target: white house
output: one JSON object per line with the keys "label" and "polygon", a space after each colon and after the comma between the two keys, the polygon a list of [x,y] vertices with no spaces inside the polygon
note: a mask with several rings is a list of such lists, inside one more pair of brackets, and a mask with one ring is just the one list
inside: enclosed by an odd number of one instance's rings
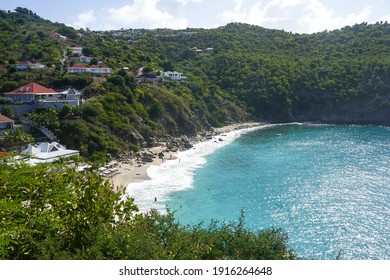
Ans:
{"label": "white house", "polygon": [[94,75],[108,75],[112,73],[112,69],[108,67],[103,65],[101,65],[103,66],[93,65],[89,67],[89,73],[93,74]]}
{"label": "white house", "polygon": [[92,57],[84,56],[83,55],[79,57],[79,61],[82,63],[89,63],[91,62],[93,58]]}
{"label": "white house", "polygon": [[81,64],[76,64],[72,66],[67,68],[67,73],[70,74],[89,73],[88,72],[88,66]]}
{"label": "white house", "polygon": [[27,148],[21,152],[21,156],[18,157],[18,160],[24,156],[30,157],[29,162],[31,164],[43,163],[48,162],[53,162],[62,158],[66,158],[79,155],[79,150],[70,150],[60,144],[56,142],[49,143],[45,142],[38,145],[33,145],[29,144]]}
{"label": "white house", "polygon": [[207,55],[211,55],[213,52],[214,51],[213,48],[206,48],[205,53]]}
{"label": "white house", "polygon": [[182,74],[184,73],[175,72],[177,71],[171,72],[172,71],[168,71],[163,73],[163,77],[166,79],[177,81],[182,81],[187,80],[187,77]]}
{"label": "white house", "polygon": [[83,53],[82,54],[83,47],[73,47],[69,48],[69,49],[73,55],[82,55]]}
{"label": "white house", "polygon": [[45,65],[38,63],[33,63],[29,61],[21,61],[17,64],[15,64],[16,69],[24,71],[30,69],[41,69],[46,67]]}
{"label": "white house", "polygon": [[112,72],[112,68],[105,66],[96,65],[88,66],[81,64],[76,64],[71,67],[68,67],[67,69],[67,73],[70,74],[89,73],[93,75],[110,75]]}
{"label": "white house", "polygon": [[81,100],[82,98],[82,92],[72,88],[68,88],[68,89],[59,93],[63,94],[66,100]]}

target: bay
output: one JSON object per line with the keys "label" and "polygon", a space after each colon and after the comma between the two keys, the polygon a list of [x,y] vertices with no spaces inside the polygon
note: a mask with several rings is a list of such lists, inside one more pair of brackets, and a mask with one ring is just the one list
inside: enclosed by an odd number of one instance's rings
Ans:
{"label": "bay", "polygon": [[[390,259],[390,131],[389,127],[369,126],[346,126],[330,125],[291,124],[270,126],[245,133],[230,143],[205,155],[205,161],[191,169],[191,186],[171,192],[165,203],[176,212],[176,216],[182,224],[195,224],[203,220],[207,224],[211,220],[228,221],[237,220],[242,209],[245,214],[246,226],[253,230],[280,227],[289,234],[289,245],[304,259],[335,259],[339,253],[341,259]],[[175,185],[181,185],[176,179]]]}

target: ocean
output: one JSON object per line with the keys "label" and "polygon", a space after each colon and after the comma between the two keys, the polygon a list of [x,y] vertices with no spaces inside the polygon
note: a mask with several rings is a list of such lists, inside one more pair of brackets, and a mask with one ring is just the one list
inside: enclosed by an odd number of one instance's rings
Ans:
{"label": "ocean", "polygon": [[335,259],[338,254],[341,259],[390,259],[390,128],[377,126],[356,126],[295,124],[270,125],[230,132],[208,141],[196,144],[193,149],[178,154],[178,160],[168,161],[161,166],[153,166],[148,169],[148,174],[153,180],[128,185],[128,192],[143,212],[153,207],[163,211],[168,207],[174,211],[179,222],[183,224],[196,224],[202,221],[207,225],[211,220],[224,221],[236,221],[243,209],[247,227],[254,231],[271,227],[282,228],[289,236],[288,245],[303,259]]}

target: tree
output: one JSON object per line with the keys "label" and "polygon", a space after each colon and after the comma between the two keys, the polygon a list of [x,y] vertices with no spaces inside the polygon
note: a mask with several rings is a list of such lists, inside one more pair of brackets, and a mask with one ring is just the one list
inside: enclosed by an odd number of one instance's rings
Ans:
{"label": "tree", "polygon": [[114,75],[110,76],[107,80],[107,82],[114,84],[112,85],[123,87],[125,84],[125,78],[119,75]]}
{"label": "tree", "polygon": [[4,134],[5,140],[7,144],[25,144],[32,143],[35,141],[32,135],[28,134],[27,134],[24,132],[18,127],[11,131],[6,131]]}
{"label": "tree", "polygon": [[0,227],[0,259],[30,259],[59,258],[73,254],[90,246],[96,239],[96,231],[101,228],[110,228],[114,225],[128,222],[137,208],[133,203],[133,199],[121,200],[121,193],[112,192],[112,186],[100,176],[93,173],[82,174],[60,165],[55,166],[44,164],[34,167],[26,165],[9,165],[0,163],[0,184],[2,188],[2,195],[0,199],[1,212]]}
{"label": "tree", "polygon": [[50,63],[52,64],[56,64],[60,62],[61,56],[61,52],[57,49],[52,49],[50,53]]}
{"label": "tree", "polygon": [[96,58],[92,58],[90,62],[90,65],[97,65],[98,64],[98,60]]}
{"label": "tree", "polygon": [[83,55],[88,56],[93,56],[94,52],[94,50],[92,48],[88,47],[83,47],[82,51]]}
{"label": "tree", "polygon": [[32,112],[27,114],[27,118],[33,121],[34,121],[34,125],[38,127],[42,126],[46,126],[47,128],[55,130],[59,128],[60,126],[58,115],[60,113],[55,109],[51,107],[47,109],[39,108]]}
{"label": "tree", "polygon": [[1,111],[2,114],[12,119],[16,118],[15,117],[15,115],[11,106],[3,106],[3,107]]}

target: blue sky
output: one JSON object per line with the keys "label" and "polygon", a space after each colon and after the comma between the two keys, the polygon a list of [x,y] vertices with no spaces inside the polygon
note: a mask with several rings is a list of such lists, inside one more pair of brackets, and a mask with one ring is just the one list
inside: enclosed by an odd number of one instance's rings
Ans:
{"label": "blue sky", "polygon": [[92,30],[108,30],[124,28],[162,28],[183,29],[189,27],[196,27],[211,28],[221,26],[231,22],[242,22],[272,28],[301,33],[311,33],[325,30],[332,30],[362,22],[374,23],[378,21],[390,21],[390,0],[110,0],[76,0],[57,1],[49,0],[0,0],[0,9],[13,11],[17,7],[24,7],[33,11],[43,18],[56,22],[61,22],[76,28],[88,28]]}

